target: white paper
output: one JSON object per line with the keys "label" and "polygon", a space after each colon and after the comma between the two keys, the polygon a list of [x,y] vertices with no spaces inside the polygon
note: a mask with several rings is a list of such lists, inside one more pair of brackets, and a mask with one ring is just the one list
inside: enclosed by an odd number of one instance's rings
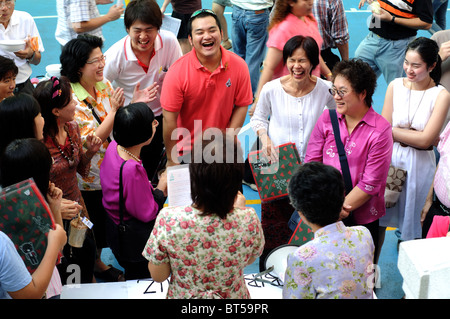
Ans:
{"label": "white paper", "polygon": [[182,164],[168,167],[167,170],[168,196],[168,206],[184,206],[191,205],[192,203],[190,187],[189,164]]}
{"label": "white paper", "polygon": [[161,29],[164,30],[172,32],[175,36],[177,36],[180,28],[181,22],[181,20],[170,16],[164,15],[162,22],[162,24]]}

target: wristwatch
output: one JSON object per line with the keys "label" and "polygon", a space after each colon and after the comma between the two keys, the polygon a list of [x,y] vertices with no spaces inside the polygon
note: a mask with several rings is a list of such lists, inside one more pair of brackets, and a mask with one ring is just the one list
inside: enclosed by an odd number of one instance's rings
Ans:
{"label": "wristwatch", "polygon": [[390,24],[395,24],[395,18],[397,17],[393,16],[392,17],[392,18],[390,22],[392,23]]}

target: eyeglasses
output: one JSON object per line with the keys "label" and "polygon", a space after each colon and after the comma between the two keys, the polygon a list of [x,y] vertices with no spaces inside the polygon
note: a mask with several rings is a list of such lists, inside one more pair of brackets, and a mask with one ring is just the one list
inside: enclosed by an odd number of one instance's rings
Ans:
{"label": "eyeglasses", "polygon": [[106,58],[103,54],[101,57],[97,58],[94,59],[86,62],[86,64],[99,64],[101,62],[105,62]]}
{"label": "eyeglasses", "polygon": [[0,1],[0,8],[3,8],[5,5],[7,8],[11,8],[15,1],[16,0],[3,0],[5,1]]}
{"label": "eyeglasses", "polygon": [[198,15],[202,13],[208,13],[216,17],[216,16],[215,12],[209,9],[200,9],[196,11],[191,15],[190,19],[192,19],[196,17]]}
{"label": "eyeglasses", "polygon": [[342,98],[348,93],[350,92],[343,90],[338,90],[335,88],[331,88],[330,87],[329,92],[333,97],[336,94]]}

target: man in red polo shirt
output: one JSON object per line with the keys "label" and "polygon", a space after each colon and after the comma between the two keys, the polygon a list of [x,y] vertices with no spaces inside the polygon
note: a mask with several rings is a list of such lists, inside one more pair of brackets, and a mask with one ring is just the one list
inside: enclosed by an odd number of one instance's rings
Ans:
{"label": "man in red polo shirt", "polygon": [[203,9],[194,12],[188,24],[189,40],[193,48],[192,51],[182,57],[173,64],[166,75],[161,95],[161,105],[163,109],[163,135],[166,151],[169,166],[179,163],[178,155],[185,155],[182,162],[188,162],[191,149],[195,138],[204,131],[211,128],[223,130],[230,128],[238,130],[243,125],[248,107],[252,102],[252,92],[249,72],[245,61],[234,53],[228,51],[221,47],[222,33],[220,23],[216,15],[211,10]]}

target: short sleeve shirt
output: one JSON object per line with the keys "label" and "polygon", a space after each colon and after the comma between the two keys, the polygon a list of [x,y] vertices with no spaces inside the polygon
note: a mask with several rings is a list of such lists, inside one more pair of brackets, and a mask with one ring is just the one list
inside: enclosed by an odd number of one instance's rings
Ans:
{"label": "short sleeve shirt", "polygon": [[0,299],[12,299],[6,292],[14,292],[22,289],[28,285],[31,282],[32,278],[19,254],[18,253],[13,243],[7,235],[0,231]]}
{"label": "short sleeve shirt", "polygon": [[212,73],[200,64],[194,49],[174,63],[167,73],[164,83],[161,96],[161,107],[170,112],[179,112],[177,127],[181,129],[186,129],[190,139],[183,139],[182,149],[189,151],[196,135],[209,128],[227,129],[235,107],[247,107],[253,102],[253,97],[248,68],[244,60],[235,54],[222,48],[222,60],[220,66]]}
{"label": "short sleeve shirt", "polygon": [[155,265],[170,263],[172,273],[167,298],[221,298],[248,299],[250,296],[243,277],[243,269],[251,258],[260,256],[264,247],[264,237],[260,221],[253,208],[236,208],[227,215],[226,219],[221,219],[216,215],[203,216],[200,211],[190,206],[166,207],[158,215],[151,235],[143,252],[143,256]]}

